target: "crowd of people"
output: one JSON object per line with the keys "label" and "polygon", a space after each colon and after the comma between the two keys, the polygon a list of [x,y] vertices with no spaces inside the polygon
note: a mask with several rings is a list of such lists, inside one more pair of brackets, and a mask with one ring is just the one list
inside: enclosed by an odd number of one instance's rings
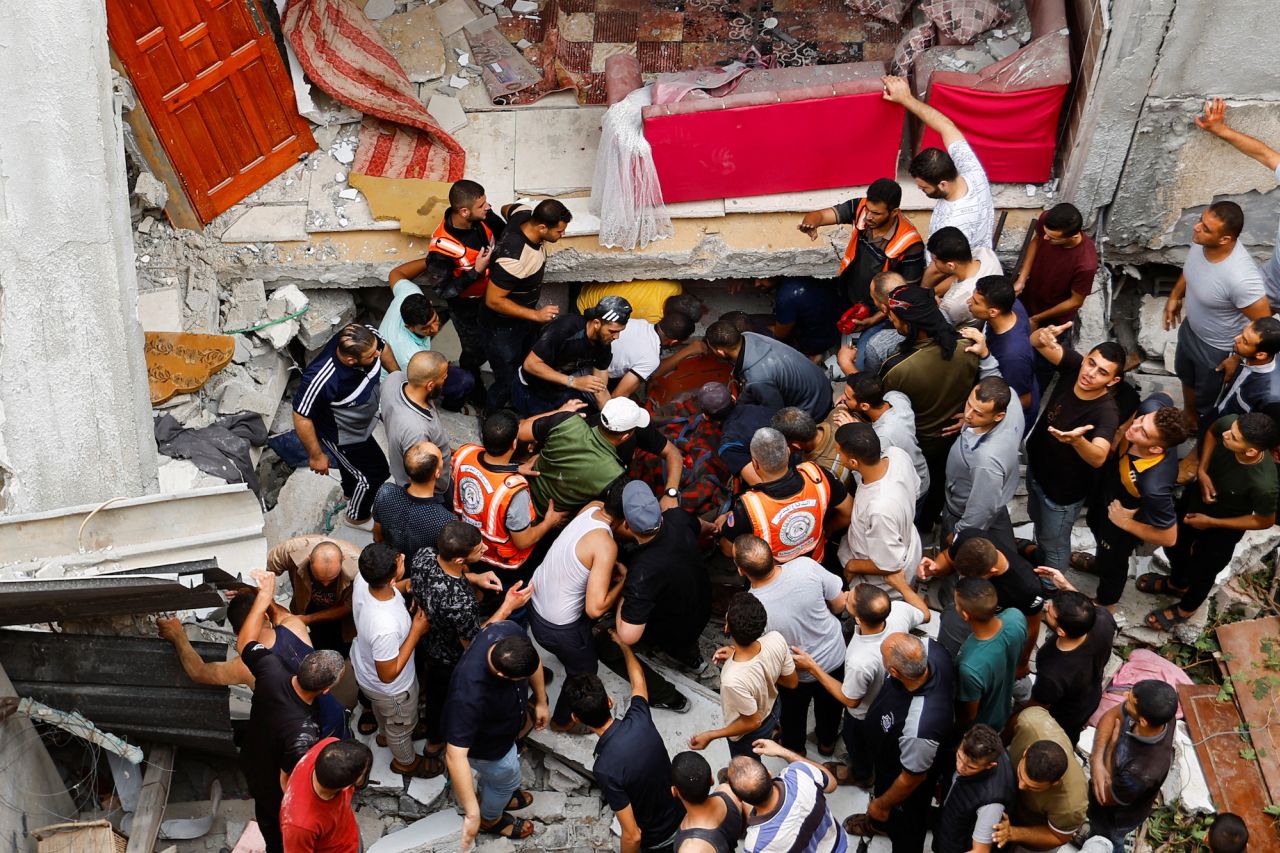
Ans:
{"label": "crowd of people", "polygon": [[[480,833],[523,839],[533,833],[518,757],[533,727],[595,740],[593,778],[620,823],[623,851],[845,851],[851,837],[888,836],[896,853],[933,851],[1050,850],[1073,841],[1116,852],[1150,814],[1172,761],[1178,697],[1170,683],[1143,679],[1096,719],[1133,554],[1142,545],[1164,548],[1170,572],[1142,574],[1133,585],[1159,602],[1145,621],[1168,631],[1196,613],[1244,532],[1275,523],[1279,327],[1262,274],[1239,242],[1244,216],[1232,202],[1210,204],[1194,227],[1192,252],[1164,315],[1178,330],[1177,366],[1183,399],[1140,394],[1124,380],[1130,357],[1113,341],[1077,351],[1070,332],[1099,265],[1079,210],[1064,201],[1041,214],[1020,267],[1008,276],[992,247],[994,208],[983,166],[952,120],[912,96],[904,79],[884,78],[884,94],[939,134],[945,147],[916,154],[908,171],[935,204],[927,239],[900,212],[901,186],[886,177],[857,199],[803,216],[798,228],[816,239],[825,226],[853,226],[834,278],[776,281],[778,316],[761,321],[736,311],[706,325],[697,299],[674,295],[651,323],[616,293],[574,314],[541,301],[548,245],[562,237],[571,213],[554,199],[495,213],[479,184],[457,181],[427,255],[391,273],[395,300],[379,328],[348,324],[306,368],[294,399],[294,424],[316,473],[338,466],[347,500],[345,523],[374,531],[364,550],[318,535],[283,542],[229,611],[241,657],[225,665],[201,662],[175,623],[162,624],[194,679],[254,686],[243,761],[268,851],[358,850],[350,793],[369,776],[373,753],[350,735],[342,701],[344,671],[356,729],[390,750],[390,771],[415,778],[447,774],[464,819],[463,849]],[[722,718],[682,743],[664,740],[654,722],[691,704],[653,662],[699,677],[718,667]],[[713,612],[708,565],[730,560],[742,583],[715,619],[728,641],[706,658],[698,646]],[[1278,170],[1280,154],[1226,127],[1222,103],[1212,102],[1197,123]],[[658,381],[676,387],[693,364],[720,363],[723,380],[687,385],[671,410],[638,393]],[[480,442],[454,447],[438,408],[481,410]],[[1215,852],[1245,850],[1244,823],[1222,814],[1208,837]],[[841,784],[869,790],[865,813],[833,815],[826,799]],[[456,366],[430,348],[446,308],[463,348]],[[1008,508],[1024,484],[1034,535],[1017,539]],[[728,475],[711,506],[691,500],[708,488],[706,454]],[[602,663],[629,683],[629,696],[610,696],[598,674]],[[718,738],[728,742],[729,766],[712,768],[704,752]],[[1072,550],[1082,513],[1096,553]],[[1075,589],[1068,568],[1098,576],[1096,592]],[[553,704],[544,654],[565,673]],[[274,602],[275,577],[289,576],[290,607]],[[696,456],[685,439],[696,430],[711,450]],[[1077,748],[1088,726],[1095,726],[1087,763]],[[832,352],[841,376],[833,383],[823,363]],[[372,436],[380,419],[390,455]]]}

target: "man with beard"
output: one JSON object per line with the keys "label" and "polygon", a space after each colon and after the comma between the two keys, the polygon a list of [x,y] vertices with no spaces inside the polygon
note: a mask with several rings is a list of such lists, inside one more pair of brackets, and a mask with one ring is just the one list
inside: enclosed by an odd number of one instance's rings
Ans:
{"label": "man with beard", "polygon": [[608,371],[612,358],[612,345],[626,326],[632,312],[631,304],[620,296],[607,296],[582,315],[568,314],[555,318],[545,327],[518,370],[511,389],[513,407],[524,416],[549,412],[571,399],[582,399],[595,409],[600,409],[610,398],[608,387]]}
{"label": "man with beard", "polygon": [[435,496],[442,498],[449,495],[452,484],[452,451],[449,434],[437,410],[437,402],[443,393],[449,372],[448,361],[436,352],[419,352],[412,357],[405,371],[396,371],[388,376],[380,404],[381,415],[386,431],[391,478],[397,485],[407,486],[410,481],[403,462],[405,451],[422,441],[429,441],[439,449],[442,459],[442,467],[435,486]]}

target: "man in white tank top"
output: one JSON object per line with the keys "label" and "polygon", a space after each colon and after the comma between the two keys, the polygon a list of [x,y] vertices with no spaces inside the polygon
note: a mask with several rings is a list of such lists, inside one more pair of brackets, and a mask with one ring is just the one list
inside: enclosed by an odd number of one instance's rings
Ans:
{"label": "man in white tank top", "polygon": [[[623,522],[622,495],[625,479],[620,478],[606,492],[603,500],[590,502],[563,529],[532,576],[533,594],[529,609],[533,637],[542,647],[556,656],[565,667],[566,676],[578,673],[597,673],[598,660],[592,635],[592,622],[615,607],[625,576],[625,569],[616,563],[617,545],[612,532]],[[552,714],[551,726],[555,731],[585,733],[590,730],[575,726],[571,719],[571,711],[562,693]]]}

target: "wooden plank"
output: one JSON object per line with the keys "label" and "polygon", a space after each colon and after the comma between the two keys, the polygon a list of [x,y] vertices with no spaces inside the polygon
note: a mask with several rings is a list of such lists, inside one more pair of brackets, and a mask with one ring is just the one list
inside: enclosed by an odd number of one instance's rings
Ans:
{"label": "wooden plank", "polygon": [[1280,657],[1280,616],[1221,625],[1216,631],[1225,663],[1232,678],[1235,699],[1239,706],[1242,718],[1250,723],[1250,733],[1271,802],[1280,802],[1280,688],[1280,669],[1268,667],[1266,662]]}
{"label": "wooden plank", "polygon": [[1195,750],[1215,805],[1219,811],[1229,811],[1241,817],[1248,827],[1251,839],[1262,843],[1260,849],[1276,849],[1264,841],[1271,838],[1274,844],[1280,844],[1280,837],[1263,810],[1269,803],[1266,787],[1258,761],[1245,758],[1241,753],[1249,746],[1239,735],[1244,725],[1233,701],[1217,701],[1219,687],[1212,685],[1184,685],[1177,688],[1181,705]]}
{"label": "wooden plank", "polygon": [[142,788],[130,828],[130,835],[125,853],[153,853],[168,799],[177,748],[167,745],[156,745],[151,748],[147,758]]}

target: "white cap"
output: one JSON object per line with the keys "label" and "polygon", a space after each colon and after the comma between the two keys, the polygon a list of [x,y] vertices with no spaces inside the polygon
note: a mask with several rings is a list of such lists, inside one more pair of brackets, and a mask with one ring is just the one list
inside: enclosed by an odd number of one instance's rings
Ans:
{"label": "white cap", "polygon": [[649,425],[651,420],[649,412],[638,405],[631,399],[623,397],[616,397],[608,401],[601,410],[601,424],[611,432],[621,433]]}

